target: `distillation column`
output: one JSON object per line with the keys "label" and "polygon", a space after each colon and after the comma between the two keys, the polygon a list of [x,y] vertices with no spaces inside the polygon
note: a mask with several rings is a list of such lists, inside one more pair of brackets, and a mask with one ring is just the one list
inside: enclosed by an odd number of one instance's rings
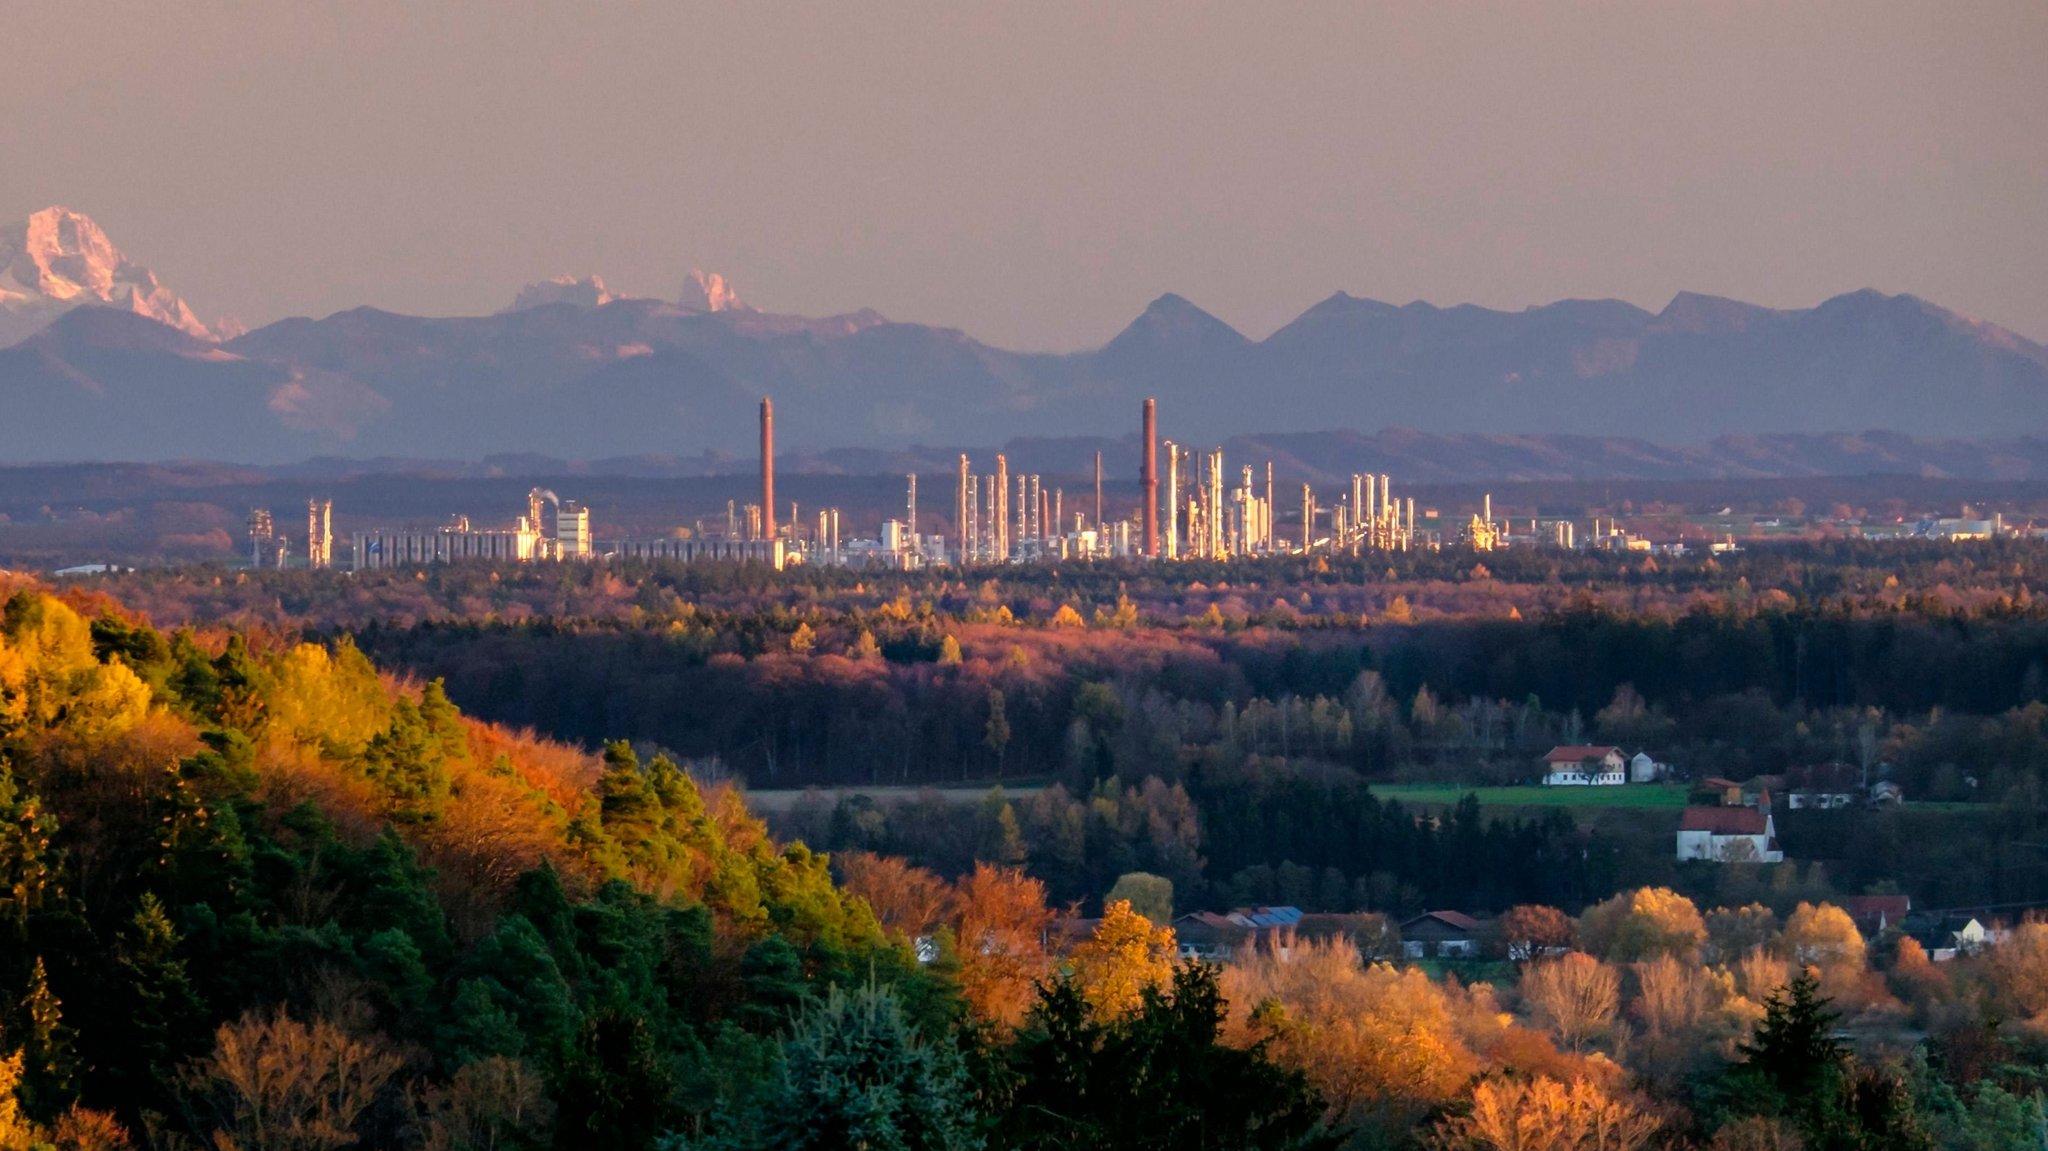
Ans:
{"label": "distillation column", "polygon": [[1142,418],[1143,454],[1141,468],[1141,477],[1144,501],[1141,518],[1144,555],[1148,558],[1158,559],[1159,550],[1156,401],[1149,397],[1143,402]]}

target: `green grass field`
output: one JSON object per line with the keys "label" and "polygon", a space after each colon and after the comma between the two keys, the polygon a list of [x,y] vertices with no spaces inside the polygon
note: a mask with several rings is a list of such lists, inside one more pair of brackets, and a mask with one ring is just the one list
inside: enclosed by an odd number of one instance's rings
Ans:
{"label": "green grass field", "polygon": [[1484,807],[1542,807],[1675,809],[1686,806],[1688,792],[1683,786],[1658,784],[1561,787],[1523,786],[1467,788],[1441,784],[1372,784],[1372,792],[1383,799],[1397,799],[1405,804],[1453,806],[1467,793],[1475,794]]}

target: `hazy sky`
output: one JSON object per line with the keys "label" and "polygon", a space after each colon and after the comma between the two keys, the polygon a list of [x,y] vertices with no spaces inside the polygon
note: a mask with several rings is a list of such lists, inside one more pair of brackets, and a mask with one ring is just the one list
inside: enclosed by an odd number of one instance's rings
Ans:
{"label": "hazy sky", "polygon": [[1864,286],[1906,291],[2048,340],[2048,3],[1457,3],[867,3],[371,3],[0,3],[0,221],[58,202],[89,213],[201,312],[259,322],[359,305],[439,315],[497,310],[525,280],[596,271],[626,294],[673,296],[691,266],[720,271],[763,308],[816,314],[872,306],[895,318],[949,324],[1007,346],[1069,350],[1105,341],[1160,292],[1176,291],[1259,337],[1335,289],[1390,300],[1519,307],[1564,297],[1620,297],[1656,310],[1682,288],[1795,307]]}

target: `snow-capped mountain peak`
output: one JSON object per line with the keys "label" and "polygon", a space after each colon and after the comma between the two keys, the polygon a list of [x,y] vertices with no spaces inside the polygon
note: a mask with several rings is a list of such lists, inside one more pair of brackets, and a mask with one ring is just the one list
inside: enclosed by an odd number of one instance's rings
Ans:
{"label": "snow-capped mountain peak", "polygon": [[678,304],[684,308],[700,312],[753,311],[751,307],[740,300],[736,292],[721,274],[694,269],[684,281]]}
{"label": "snow-capped mountain peak", "polygon": [[162,285],[150,270],[128,259],[89,216],[55,205],[30,215],[27,219],[0,228],[0,346],[8,346],[36,332],[67,311],[80,306],[106,306],[131,311],[206,340],[216,337],[181,298]]}

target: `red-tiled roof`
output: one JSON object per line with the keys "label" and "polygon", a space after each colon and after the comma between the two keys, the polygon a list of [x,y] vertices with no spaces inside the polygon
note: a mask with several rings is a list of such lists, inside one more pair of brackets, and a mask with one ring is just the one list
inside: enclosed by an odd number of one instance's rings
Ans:
{"label": "red-tiled roof", "polygon": [[1746,807],[1687,807],[1682,815],[1680,831],[1705,831],[1720,835],[1762,835],[1767,833],[1768,815],[1762,810]]}
{"label": "red-tiled roof", "polygon": [[1560,745],[1552,749],[1544,758],[1547,763],[1568,763],[1575,764],[1590,760],[1600,760],[1611,754],[1618,754],[1621,749],[1614,746],[1574,745]]}
{"label": "red-tiled roof", "polygon": [[1446,910],[1428,911],[1405,922],[1402,926],[1406,927],[1425,919],[1433,919],[1462,931],[1475,931],[1480,929],[1481,925],[1476,919],[1461,912]]}
{"label": "red-tiled roof", "polygon": [[1858,895],[1844,897],[1843,908],[1855,919],[1877,919],[1881,917],[1887,923],[1896,923],[1906,917],[1910,910],[1910,897],[1906,895]]}

